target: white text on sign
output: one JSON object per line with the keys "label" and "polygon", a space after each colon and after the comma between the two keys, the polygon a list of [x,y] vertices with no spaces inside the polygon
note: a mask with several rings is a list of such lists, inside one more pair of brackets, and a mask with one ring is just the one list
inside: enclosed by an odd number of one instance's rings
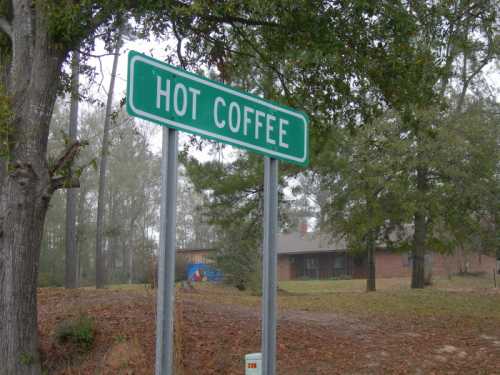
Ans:
{"label": "white text on sign", "polygon": [[[212,126],[222,129],[226,127],[234,134],[238,133],[256,140],[263,139],[268,145],[277,145],[282,148],[287,149],[289,146],[286,138],[288,133],[287,128],[289,124],[288,120],[246,105],[241,105],[235,101],[226,102],[224,98],[220,96],[216,96],[213,105],[213,122]],[[187,86],[180,82],[174,83],[168,79],[163,79],[157,75],[156,108],[177,116],[182,117],[188,116],[193,120],[197,120],[199,98],[203,94],[200,90]]]}

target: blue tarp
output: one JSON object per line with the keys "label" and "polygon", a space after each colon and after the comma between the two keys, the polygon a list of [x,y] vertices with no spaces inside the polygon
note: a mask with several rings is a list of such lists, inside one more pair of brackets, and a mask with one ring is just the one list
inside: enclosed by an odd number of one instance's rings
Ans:
{"label": "blue tarp", "polygon": [[202,263],[194,263],[188,264],[187,269],[188,280],[193,281],[209,281],[213,282],[222,281],[223,275],[220,271],[209,265]]}

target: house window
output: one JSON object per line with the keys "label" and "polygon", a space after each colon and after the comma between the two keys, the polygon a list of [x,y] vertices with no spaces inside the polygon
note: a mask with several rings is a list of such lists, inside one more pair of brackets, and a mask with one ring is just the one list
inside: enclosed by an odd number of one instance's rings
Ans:
{"label": "house window", "polygon": [[335,277],[340,276],[344,276],[346,273],[346,255],[345,253],[341,253],[339,254],[335,254],[333,257],[333,276]]}
{"label": "house window", "polygon": [[319,261],[318,257],[312,256],[310,256],[305,258],[305,276],[309,278],[319,279]]}
{"label": "house window", "polygon": [[342,253],[342,255],[339,254],[334,256],[334,269],[336,270],[340,270],[345,268],[345,257]]}

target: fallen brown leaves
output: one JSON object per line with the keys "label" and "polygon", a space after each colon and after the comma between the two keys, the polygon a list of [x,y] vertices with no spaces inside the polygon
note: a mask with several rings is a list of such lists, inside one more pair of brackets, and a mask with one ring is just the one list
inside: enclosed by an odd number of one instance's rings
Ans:
{"label": "fallen brown leaves", "polygon": [[[500,374],[500,321],[488,317],[479,322],[461,317],[421,316],[417,314],[361,314],[305,311],[296,309],[288,309],[280,312],[278,330],[278,373],[287,375],[334,374]],[[146,290],[80,290],[44,289],[39,292],[39,326],[44,364],[51,374],[154,374],[154,335],[155,329],[154,292]],[[231,296],[241,299],[242,303],[225,303],[223,294],[236,292],[219,288],[203,288],[195,293],[180,292],[177,300],[182,309],[182,326],[180,331],[182,338],[182,357],[185,375],[224,374],[244,374],[244,354],[260,351],[260,310],[255,296],[244,302],[245,296]],[[95,319],[97,336],[91,352],[84,354],[74,353],[54,340],[53,330],[58,322],[84,312]]]}
{"label": "fallen brown leaves", "polygon": [[[152,374],[154,370],[154,339],[155,325],[154,294],[145,292],[114,290],[83,290],[41,289],[38,294],[39,304],[39,329],[43,364],[50,374]],[[68,352],[67,346],[57,343],[53,333],[58,321],[74,317],[82,313],[87,314],[94,319],[96,330],[95,342],[89,353],[80,353]]]}

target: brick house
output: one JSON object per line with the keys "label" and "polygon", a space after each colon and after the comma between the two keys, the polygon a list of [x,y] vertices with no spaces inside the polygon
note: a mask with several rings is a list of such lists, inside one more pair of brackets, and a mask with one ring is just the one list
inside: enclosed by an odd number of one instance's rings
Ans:
{"label": "brick house", "polygon": [[339,240],[333,241],[326,237],[315,233],[294,232],[290,233],[280,233],[278,236],[277,246],[278,258],[278,274],[279,280],[306,279],[325,279],[337,277],[348,277],[352,275],[354,266],[353,260],[351,256],[347,254],[347,246],[343,240]]}
{"label": "brick house", "polygon": [[[361,256],[352,256],[347,250],[347,243],[341,239],[332,240],[328,237],[317,233],[305,232],[294,232],[290,233],[281,233],[278,238],[278,266],[279,280],[349,278],[367,278],[367,268],[366,259]],[[497,267],[495,258],[487,255],[471,254],[462,254],[458,251],[451,255],[444,255],[431,252],[426,255],[426,264],[432,264],[432,274],[436,276],[446,276],[462,272],[481,272],[490,273]],[[408,253],[397,253],[389,251],[382,247],[378,247],[375,252],[376,278],[411,277],[411,258]]]}
{"label": "brick house", "polygon": [[[331,240],[330,236],[322,235],[316,232],[307,232],[303,229],[301,232],[279,233],[277,242],[278,262],[278,274],[279,280],[321,279],[342,278],[366,278],[367,274],[366,259],[362,256],[352,256],[347,249],[347,243],[342,239]],[[494,257],[486,255],[456,253],[452,255],[443,255],[431,252],[426,255],[426,264],[432,264],[432,275],[437,276],[446,276],[462,272],[483,272],[490,273],[496,268],[496,261]],[[389,251],[382,247],[378,247],[375,252],[376,278],[411,277],[411,258],[408,253],[397,253]],[[211,264],[210,255],[214,253],[216,249],[194,248],[187,249],[177,249],[178,255],[184,257],[189,263],[206,264]]]}

